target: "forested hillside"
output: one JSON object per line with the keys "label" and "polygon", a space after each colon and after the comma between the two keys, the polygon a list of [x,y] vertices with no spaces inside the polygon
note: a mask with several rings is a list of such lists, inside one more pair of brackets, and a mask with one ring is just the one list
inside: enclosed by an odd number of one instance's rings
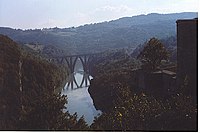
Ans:
{"label": "forested hillside", "polygon": [[121,18],[117,20],[106,22],[92,24],[88,24],[83,26],[76,27],[66,28],[61,29],[56,27],[48,29],[44,28],[45,29],[24,30],[18,29],[14,29],[3,27],[0,28],[0,33],[6,35],[10,37],[14,40],[23,44],[30,43],[38,43],[44,45],[48,45],[46,46],[53,45],[57,49],[62,49],[64,54],[73,54],[88,53],[101,52],[110,49],[129,47],[136,48],[139,44],[143,44],[146,40],[152,37],[157,37],[155,38],[161,39],[172,36],[176,36],[176,23],[177,19],[195,18],[199,15],[193,12],[189,13],[185,13],[163,14],[156,14],[156,13],[145,15],[141,15],[130,17]]}
{"label": "forested hillside", "polygon": [[66,71],[60,67],[38,58],[20,48],[18,44],[6,36],[0,35],[0,96],[0,130],[85,130],[88,128],[83,118],[77,121],[77,114],[71,115],[68,112],[64,113],[62,109],[65,109],[66,97],[59,94],[57,90],[61,86],[64,79],[66,79]]}

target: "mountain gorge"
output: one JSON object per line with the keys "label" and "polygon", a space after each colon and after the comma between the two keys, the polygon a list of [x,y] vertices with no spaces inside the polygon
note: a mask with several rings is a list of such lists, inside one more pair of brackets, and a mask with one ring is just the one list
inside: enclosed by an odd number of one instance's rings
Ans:
{"label": "mountain gorge", "polygon": [[[75,54],[94,53],[101,52],[109,49],[130,48],[134,49],[140,44],[142,44],[150,38],[153,37],[160,39],[166,38],[172,36],[176,36],[176,23],[177,19],[190,19],[195,18],[199,15],[194,12],[183,12],[185,13],[161,14],[154,13],[146,15],[141,15],[130,17],[126,17],[106,22],[91,24],[87,24],[83,26],[66,28],[50,28],[22,30],[20,29],[14,29],[6,27],[0,27],[0,34],[6,35],[10,37],[15,41],[22,44],[28,44],[32,43],[36,44],[45,45],[46,47],[45,48],[49,50],[47,47],[51,47],[50,49],[61,49],[63,52],[58,51],[56,55],[60,54],[69,55]],[[47,51],[42,51],[45,53]]]}
{"label": "mountain gorge", "polygon": [[[184,84],[177,88],[178,75],[177,70],[177,62],[179,63],[180,59],[176,57],[179,52],[180,44],[177,51],[177,39],[179,34],[176,30],[176,21],[180,19],[192,19],[197,17],[199,13],[193,12],[186,12],[182,13],[162,14],[154,13],[130,17],[126,17],[106,22],[82,25],[78,27],[62,28],[57,28],[29,29],[25,30],[6,27],[0,27],[0,96],[0,130],[40,130],[93,131],[197,131],[197,117],[198,113],[197,104],[193,102],[193,97],[189,94],[184,91],[194,89],[188,86],[191,80],[189,76],[185,75]],[[92,124],[88,126],[87,119],[88,114],[95,119]],[[75,82],[79,80],[79,75],[82,79],[82,83],[75,88],[72,87]],[[90,114],[95,114],[96,109],[102,112],[94,116]],[[76,110],[74,114],[70,112],[70,107]],[[79,109],[85,113],[79,117]],[[188,57],[192,52],[188,48],[183,52],[189,51]],[[65,56],[67,57],[57,59],[55,56]],[[89,54],[87,55],[75,55],[77,54]],[[75,99],[74,103],[69,100]],[[85,101],[86,107],[82,106]],[[89,107],[91,110],[84,110]],[[81,84],[85,82],[85,87]],[[188,43],[190,47],[192,43]],[[187,60],[183,58],[180,60]]]}

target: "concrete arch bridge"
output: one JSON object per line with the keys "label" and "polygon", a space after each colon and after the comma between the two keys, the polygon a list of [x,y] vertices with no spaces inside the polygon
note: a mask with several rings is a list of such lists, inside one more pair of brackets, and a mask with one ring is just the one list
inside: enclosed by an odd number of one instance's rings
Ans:
{"label": "concrete arch bridge", "polygon": [[[71,89],[80,88],[89,86],[90,77],[91,65],[93,58],[94,60],[96,56],[100,55],[99,53],[97,54],[85,54],[75,55],[63,56],[57,57],[53,57],[49,59],[50,62],[54,62],[60,64],[66,65],[69,70],[69,73],[71,73],[67,76],[69,76],[67,86],[68,89],[71,85]],[[75,75],[75,67],[78,61],[79,59],[81,63],[83,68],[83,75],[81,83],[78,84],[78,83],[74,75]]]}

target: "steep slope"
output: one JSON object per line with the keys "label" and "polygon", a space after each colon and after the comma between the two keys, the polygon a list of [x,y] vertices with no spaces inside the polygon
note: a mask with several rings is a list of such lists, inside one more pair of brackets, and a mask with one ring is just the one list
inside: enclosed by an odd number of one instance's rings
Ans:
{"label": "steep slope", "polygon": [[[34,96],[34,91],[38,92],[37,94],[41,94],[37,91],[41,88],[47,83],[42,83],[38,80],[34,81],[32,78],[38,74],[34,73],[30,70],[30,66],[37,68],[37,64],[36,60],[30,60],[30,57],[23,57],[20,48],[17,43],[12,40],[6,36],[2,35],[0,35],[0,56],[1,54],[0,63],[0,105],[1,103],[0,112],[0,118],[1,116],[0,125],[0,129],[2,130],[9,129],[17,129],[16,126],[18,125],[21,113],[22,95],[22,88],[23,90],[23,95],[25,94],[24,89],[29,89],[29,93],[32,93],[32,96]],[[22,79],[22,75],[26,75],[31,73],[33,77],[25,77],[25,79]],[[40,88],[35,86],[36,87],[31,88],[30,86],[35,85],[35,81],[39,87],[40,84]],[[29,87],[26,86],[27,79],[28,80],[30,81],[28,83]],[[39,64],[43,66],[42,69],[45,65],[41,63]],[[24,66],[27,62],[29,65]],[[40,69],[39,65],[36,70]],[[20,64],[23,62],[23,65]],[[24,68],[28,67],[28,69]],[[51,90],[49,87],[49,91]],[[31,96],[28,98],[32,98]]]}
{"label": "steep slope", "polygon": [[65,107],[66,97],[59,94],[55,92],[56,88],[60,87],[61,83],[66,77],[66,72],[57,66],[46,61],[33,56],[30,54],[23,52],[22,51],[18,44],[6,36],[0,34],[0,100],[0,130],[76,130],[86,130],[87,126],[83,118],[77,121],[77,115],[70,115],[68,112],[64,113],[63,110]]}
{"label": "steep slope", "polygon": [[19,98],[20,92],[19,71],[19,67],[20,51],[15,42],[11,40],[7,37],[0,35],[0,106],[0,119],[1,117],[0,124],[0,128],[1,130],[5,128],[14,129],[13,125],[16,125],[17,122],[16,122],[19,117],[20,111],[20,106],[19,108],[20,100],[20,96]]}

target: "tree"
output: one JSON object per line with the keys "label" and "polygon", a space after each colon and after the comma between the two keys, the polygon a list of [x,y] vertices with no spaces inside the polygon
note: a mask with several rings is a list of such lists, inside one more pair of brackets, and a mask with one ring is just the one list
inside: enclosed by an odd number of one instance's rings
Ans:
{"label": "tree", "polygon": [[154,70],[159,66],[160,66],[162,60],[167,60],[169,58],[169,54],[165,47],[164,46],[159,40],[155,38],[151,38],[147,43],[143,50],[140,53],[137,57],[137,58],[142,60],[143,65],[142,66],[143,69],[150,70],[150,71]]}
{"label": "tree", "polygon": [[62,97],[60,93],[56,93],[57,88],[59,87],[65,77],[66,72],[54,64],[48,63],[47,61],[38,59],[38,58],[30,56],[25,56],[21,59],[23,60],[22,69],[22,80],[21,78],[23,90],[22,95],[22,111],[21,109],[20,119],[18,123],[18,128],[21,130],[88,130],[88,126],[83,118],[77,121],[77,114],[71,115],[70,116],[69,112],[63,112],[63,109],[67,109],[65,105],[67,101],[67,97],[63,96]]}

